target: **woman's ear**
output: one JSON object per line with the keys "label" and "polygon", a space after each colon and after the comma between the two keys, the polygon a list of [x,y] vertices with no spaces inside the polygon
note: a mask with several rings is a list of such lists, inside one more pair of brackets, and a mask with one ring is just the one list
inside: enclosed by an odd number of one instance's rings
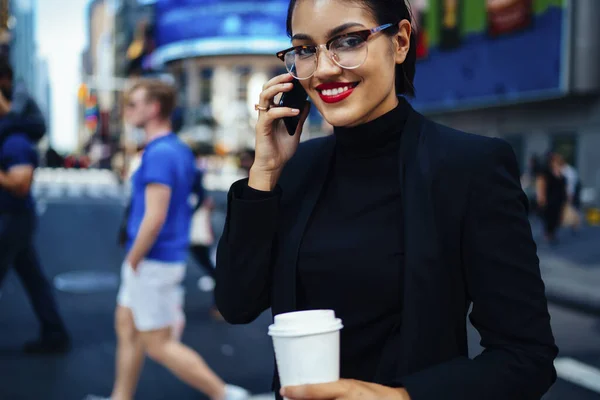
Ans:
{"label": "woman's ear", "polygon": [[408,20],[404,19],[398,23],[398,32],[395,36],[395,58],[396,64],[402,64],[405,60],[410,48],[410,39],[412,32],[412,28],[411,24]]}

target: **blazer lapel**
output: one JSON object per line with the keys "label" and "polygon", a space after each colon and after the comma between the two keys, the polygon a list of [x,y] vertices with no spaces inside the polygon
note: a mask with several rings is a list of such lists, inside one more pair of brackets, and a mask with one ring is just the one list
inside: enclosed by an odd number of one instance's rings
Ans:
{"label": "blazer lapel", "polygon": [[298,199],[297,208],[298,212],[297,217],[291,225],[285,248],[284,264],[285,272],[283,276],[284,281],[282,287],[285,288],[285,293],[282,293],[283,301],[281,312],[288,312],[296,310],[296,283],[297,265],[298,257],[303,235],[313,211],[318,201],[329,172],[333,158],[333,152],[336,138],[332,136],[323,141],[323,145],[317,149],[310,155],[310,159],[315,161],[310,165],[306,165],[306,173],[303,177],[302,190]]}
{"label": "blazer lapel", "polygon": [[[446,281],[440,274],[442,255],[436,220],[436,209],[433,197],[432,156],[426,133],[428,128],[425,118],[417,112],[412,111],[402,137],[400,161],[400,176],[402,195],[405,260],[403,294],[403,320],[400,337],[400,348],[401,354],[398,358],[397,373],[404,375],[414,372],[431,363],[426,354],[414,352],[424,343],[436,343],[435,338],[439,331],[435,325],[445,317],[438,318],[438,312],[444,308],[438,301]],[[436,355],[434,350],[430,355]]]}

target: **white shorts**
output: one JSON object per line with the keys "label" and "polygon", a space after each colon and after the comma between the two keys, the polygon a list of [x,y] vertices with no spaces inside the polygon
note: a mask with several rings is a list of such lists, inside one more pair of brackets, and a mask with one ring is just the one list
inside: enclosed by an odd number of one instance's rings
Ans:
{"label": "white shorts", "polygon": [[184,290],[181,284],[185,276],[186,268],[185,263],[169,263],[153,260],[143,260],[138,266],[137,271],[133,271],[129,263],[123,263],[121,273],[121,283],[117,298],[118,305],[129,308],[132,312],[137,331],[151,331],[169,327],[173,328],[173,335],[178,339],[185,323],[185,316],[183,311],[184,297]]}

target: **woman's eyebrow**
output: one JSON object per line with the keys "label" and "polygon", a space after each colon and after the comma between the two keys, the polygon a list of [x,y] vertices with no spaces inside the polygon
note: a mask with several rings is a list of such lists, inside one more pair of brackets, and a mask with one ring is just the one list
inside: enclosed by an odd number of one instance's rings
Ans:
{"label": "woman's eyebrow", "polygon": [[[349,22],[338,26],[328,31],[327,36],[328,39],[337,35],[341,33],[350,28],[357,27],[364,27],[364,25],[357,22]],[[293,34],[292,40],[302,40],[311,41],[313,40],[311,36],[303,33]]]}

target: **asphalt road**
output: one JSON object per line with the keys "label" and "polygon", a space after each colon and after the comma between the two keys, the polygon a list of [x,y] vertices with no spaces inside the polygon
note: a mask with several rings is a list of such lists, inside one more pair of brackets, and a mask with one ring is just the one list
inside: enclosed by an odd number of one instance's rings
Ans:
{"label": "asphalt road", "polygon": [[[55,277],[67,272],[97,272],[108,273],[104,289],[94,293],[76,293],[58,292],[58,301],[74,341],[73,351],[65,356],[29,357],[20,352],[21,343],[36,335],[38,326],[22,289],[12,273],[4,285],[0,299],[0,400],[79,400],[89,393],[109,395],[112,383],[114,368],[115,335],[113,329],[113,314],[116,292],[115,281],[108,278],[117,276],[123,252],[114,244],[114,237],[122,212],[122,203],[116,200],[91,202],[80,199],[55,199],[43,205],[38,236],[39,253],[49,276]],[[197,283],[202,274],[200,269],[190,266],[185,283],[187,292],[186,309],[188,324],[183,340],[201,353],[207,361],[226,381],[246,387],[254,393],[269,392],[273,361],[271,344],[266,332],[271,316],[264,315],[252,324],[245,326],[232,326],[212,320],[208,314],[212,293],[199,290]],[[600,400],[600,392],[585,388],[587,380],[600,377],[582,372],[572,366],[571,358],[600,370],[600,318],[551,305],[552,323],[561,352],[560,357],[570,361],[561,374],[568,379],[573,373],[583,381],[578,384],[560,378],[543,400],[575,399],[588,400]],[[146,400],[173,399],[187,400],[204,398],[178,381],[165,370],[151,361],[147,361],[139,385],[137,398]],[[479,352],[477,332],[471,331],[470,336],[471,356]],[[216,215],[215,222],[220,224],[222,216]]]}

